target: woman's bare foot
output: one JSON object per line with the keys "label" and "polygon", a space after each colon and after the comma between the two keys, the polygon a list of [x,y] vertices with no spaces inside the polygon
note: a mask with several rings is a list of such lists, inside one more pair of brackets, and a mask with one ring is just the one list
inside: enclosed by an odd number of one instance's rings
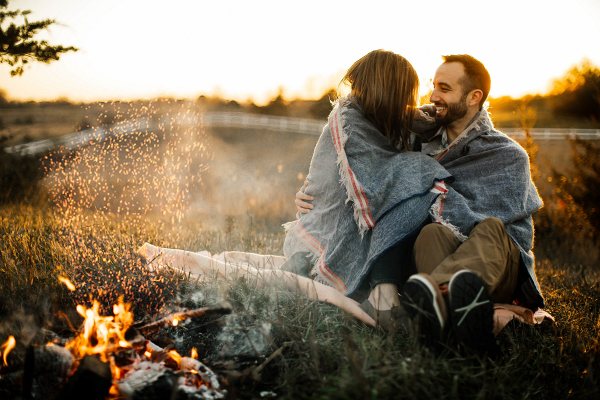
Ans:
{"label": "woman's bare foot", "polygon": [[393,309],[391,308],[400,305],[400,301],[398,293],[398,288],[396,284],[388,283],[383,283],[374,287],[371,292],[369,296],[368,300],[375,309],[382,311],[387,311]]}

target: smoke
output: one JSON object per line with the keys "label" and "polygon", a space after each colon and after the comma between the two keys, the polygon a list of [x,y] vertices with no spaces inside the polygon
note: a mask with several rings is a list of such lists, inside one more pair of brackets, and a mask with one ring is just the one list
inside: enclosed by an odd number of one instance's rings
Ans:
{"label": "smoke", "polygon": [[206,132],[214,158],[210,161],[208,170],[203,176],[203,192],[202,201],[194,205],[209,215],[221,219],[231,215],[239,223],[247,224],[251,218],[255,222],[277,225],[294,219],[295,211],[294,198],[298,188],[302,185],[308,171],[310,160],[317,138],[295,134],[228,128],[212,128]]}

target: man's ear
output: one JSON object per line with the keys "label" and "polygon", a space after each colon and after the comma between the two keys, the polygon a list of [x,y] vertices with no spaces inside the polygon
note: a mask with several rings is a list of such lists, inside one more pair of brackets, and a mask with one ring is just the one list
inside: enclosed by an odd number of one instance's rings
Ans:
{"label": "man's ear", "polygon": [[479,89],[475,89],[469,93],[468,102],[468,106],[473,106],[478,105],[478,104],[481,100],[483,96],[483,92]]}

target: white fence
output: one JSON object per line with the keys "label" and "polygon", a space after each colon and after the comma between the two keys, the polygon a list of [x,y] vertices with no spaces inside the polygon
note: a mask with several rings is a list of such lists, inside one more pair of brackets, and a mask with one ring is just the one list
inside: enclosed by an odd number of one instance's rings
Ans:
{"label": "white fence", "polygon": [[[72,149],[88,143],[92,140],[100,140],[106,137],[127,135],[142,130],[152,130],[157,129],[161,126],[184,127],[198,126],[213,127],[230,127],[234,128],[268,130],[285,133],[311,135],[316,136],[320,135],[326,121],[243,113],[221,112],[209,112],[200,116],[188,115],[181,116],[176,119],[165,117],[157,120],[153,119],[140,119],[118,123],[105,127],[93,128],[50,139],[46,139],[5,148],[8,153],[39,154],[46,152],[55,147],[63,146],[68,149]],[[535,128],[530,131],[535,140],[564,140],[568,138],[579,138],[585,140],[600,140],[600,129],[571,129]],[[507,135],[517,140],[525,138],[522,129],[507,128],[501,130]]]}
{"label": "white fence", "polygon": [[[530,133],[535,140],[558,140],[573,139],[577,138],[583,140],[600,140],[600,129],[579,129],[557,128],[530,128]],[[525,139],[524,131],[520,128],[500,128],[501,131],[510,137],[516,140]]]}

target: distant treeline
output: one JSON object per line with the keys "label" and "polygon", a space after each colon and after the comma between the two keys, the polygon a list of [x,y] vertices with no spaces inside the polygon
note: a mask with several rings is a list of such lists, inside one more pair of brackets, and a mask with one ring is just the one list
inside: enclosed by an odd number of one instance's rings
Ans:
{"label": "distant treeline", "polygon": [[[517,99],[507,96],[489,99],[490,110],[495,124],[500,127],[525,127],[600,128],[600,69],[587,60],[583,60],[580,64],[567,71],[564,76],[552,82],[552,90],[546,95],[527,95]],[[317,100],[308,100],[302,99],[286,100],[280,92],[264,106],[259,106],[252,102],[240,103],[234,100],[201,95],[196,100],[163,98],[125,102],[114,101],[109,104],[127,104],[141,106],[145,104],[160,102],[166,105],[192,105],[202,111],[219,111],[242,112],[305,118],[326,119],[331,109],[331,103],[336,97],[336,91],[333,87]],[[64,106],[74,106],[90,108],[104,103],[76,104],[63,97],[53,101],[37,102],[33,101],[21,102],[8,99],[5,93],[0,90],[0,109]],[[428,101],[428,95],[421,97],[424,103]],[[102,123],[111,122],[107,120]]]}

